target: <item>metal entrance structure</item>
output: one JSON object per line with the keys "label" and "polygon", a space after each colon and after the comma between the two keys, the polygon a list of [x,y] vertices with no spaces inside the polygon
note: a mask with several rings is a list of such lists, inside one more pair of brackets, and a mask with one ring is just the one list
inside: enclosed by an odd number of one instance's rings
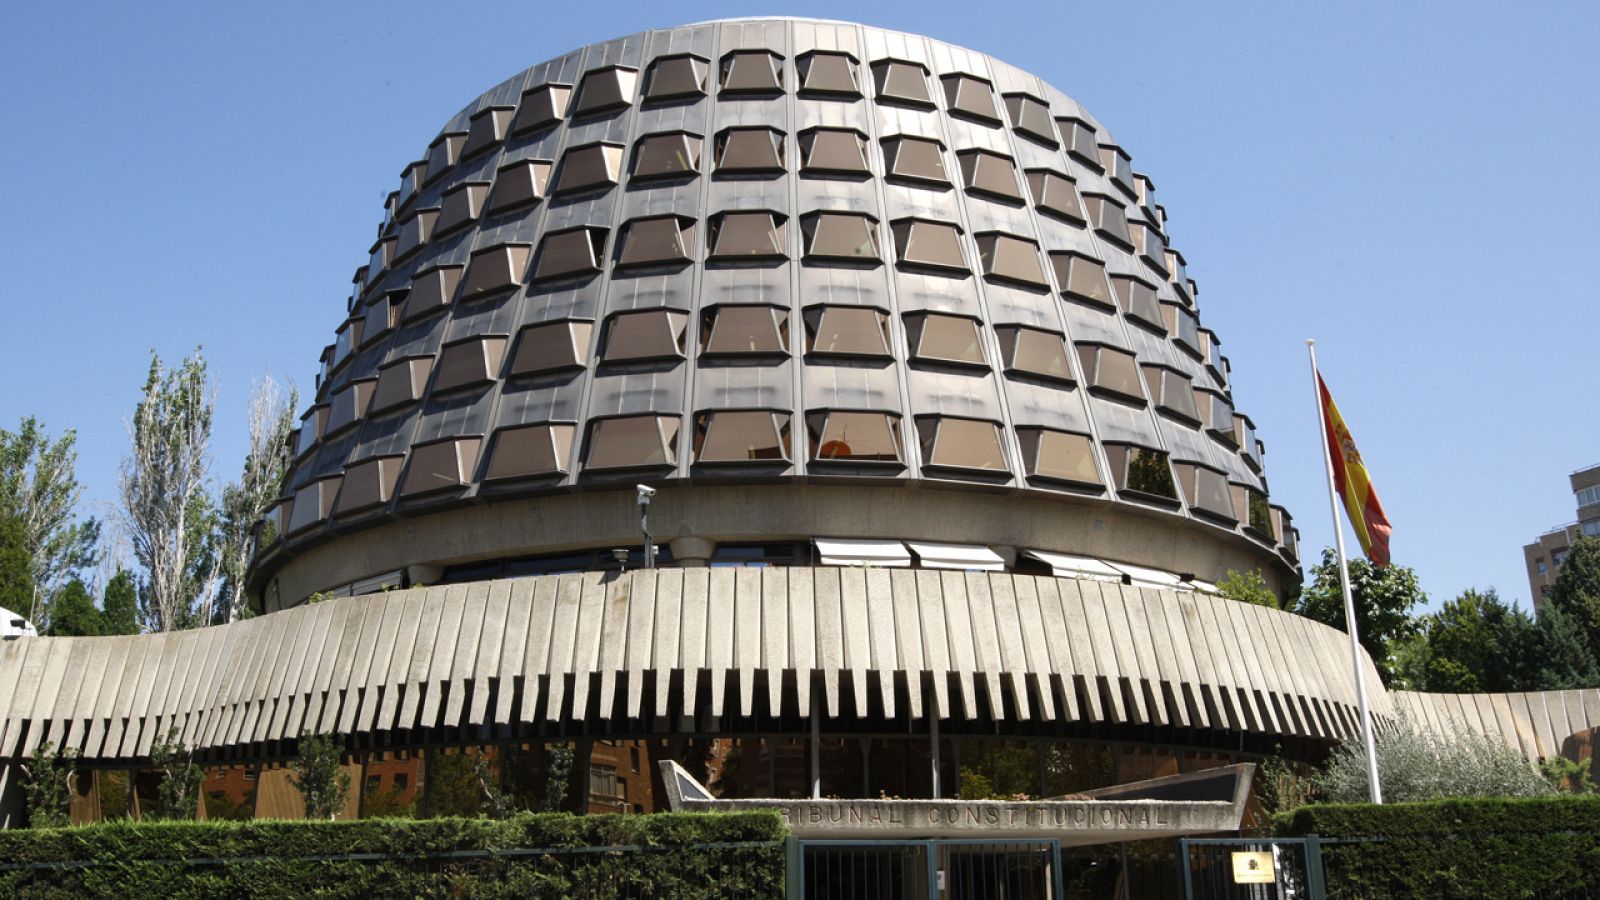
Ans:
{"label": "metal entrance structure", "polygon": [[1055,840],[917,840],[895,841],[857,840],[793,841],[789,870],[789,897],[807,900],[841,900],[870,897],[891,900],[1051,900],[1065,896],[1060,842]]}
{"label": "metal entrance structure", "polygon": [[1183,870],[1184,900],[1326,900],[1326,890],[1320,849],[1322,841],[1315,835],[1297,838],[1251,839],[1245,838],[1179,838],[1178,862]]}

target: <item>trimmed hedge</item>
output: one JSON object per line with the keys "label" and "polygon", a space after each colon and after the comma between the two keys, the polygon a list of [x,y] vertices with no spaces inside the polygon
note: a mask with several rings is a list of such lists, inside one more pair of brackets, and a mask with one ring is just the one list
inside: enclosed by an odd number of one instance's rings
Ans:
{"label": "trimmed hedge", "polygon": [[[784,822],[775,811],[726,814],[574,815],[559,813],[525,814],[503,821],[484,819],[371,819],[354,821],[116,822],[81,827],[0,831],[0,896],[11,898],[147,897],[151,898],[452,897],[780,897],[784,889]],[[516,851],[546,848],[556,852],[529,854]]]}
{"label": "trimmed hedge", "polygon": [[1278,836],[1317,835],[1321,838],[1359,839],[1321,844],[1329,897],[1439,897],[1482,898],[1600,896],[1600,795],[1559,795],[1533,798],[1479,798],[1391,804],[1312,805],[1275,817]]}

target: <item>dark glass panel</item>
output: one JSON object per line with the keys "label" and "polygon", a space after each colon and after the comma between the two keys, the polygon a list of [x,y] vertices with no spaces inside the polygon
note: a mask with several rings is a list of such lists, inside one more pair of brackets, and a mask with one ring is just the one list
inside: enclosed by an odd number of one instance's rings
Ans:
{"label": "dark glass panel", "polygon": [[806,244],[805,257],[856,261],[877,261],[880,255],[877,241],[876,222],[865,214],[820,212],[802,218],[802,226]]}
{"label": "dark glass panel", "polygon": [[1050,252],[1050,258],[1060,290],[1067,295],[1113,308],[1115,303],[1108,284],[1103,263],[1075,253]]}
{"label": "dark glass panel", "polygon": [[962,172],[964,183],[969,193],[1021,204],[1023,198],[1017,185],[1015,169],[1010,158],[1002,155],[980,150],[965,150],[958,153],[958,161]]}
{"label": "dark glass panel", "polygon": [[636,69],[621,67],[612,67],[587,72],[580,83],[577,100],[572,111],[574,116],[585,116],[620,109],[631,104],[637,77]]}
{"label": "dark glass panel", "polygon": [[1096,468],[1091,440],[1087,435],[1044,429],[1018,429],[1018,435],[1029,476],[1080,484],[1099,485],[1103,483]]}
{"label": "dark glass panel", "polygon": [[999,124],[1000,120],[995,104],[993,89],[988,81],[970,75],[960,74],[951,74],[941,76],[948,110],[953,114],[977,119],[985,123]]}
{"label": "dark glass panel", "polygon": [[1080,343],[1077,347],[1086,380],[1093,387],[1125,398],[1144,402],[1144,395],[1140,385],[1139,373],[1135,358],[1131,353],[1107,346]]}
{"label": "dark glass panel", "polygon": [[451,439],[413,447],[401,490],[402,495],[408,496],[465,485],[471,478],[476,465],[481,439],[477,437]]}
{"label": "dark glass panel", "polygon": [[341,514],[357,511],[386,503],[390,500],[397,484],[404,457],[399,455],[369,459],[346,467],[341,490],[337,499],[335,511]]}
{"label": "dark glass panel", "polygon": [[490,184],[486,182],[471,182],[454,186],[442,195],[440,214],[434,226],[434,236],[447,234],[477,219],[484,207],[486,197],[489,192]]}
{"label": "dark glass panel", "polygon": [[606,231],[598,228],[577,228],[563,231],[546,233],[541,245],[532,280],[541,281],[599,273]]}
{"label": "dark glass panel", "polygon": [[400,360],[380,369],[376,389],[368,411],[375,414],[415,401],[420,398],[432,368],[433,360],[432,356]]}
{"label": "dark glass panel", "polygon": [[985,365],[985,360],[981,346],[977,321],[968,318],[939,314],[912,314],[907,316],[913,355],[915,359]]}
{"label": "dark glass panel", "polygon": [[886,174],[887,178],[948,185],[949,180],[944,163],[942,146],[937,140],[902,135],[883,140],[885,158]]}
{"label": "dark glass panel", "polygon": [[585,321],[558,321],[527,326],[520,332],[510,371],[511,376],[535,374],[581,367],[586,363],[592,323]]}
{"label": "dark glass panel", "polygon": [[621,238],[622,246],[617,265],[620,267],[687,263],[691,261],[689,253],[694,241],[694,226],[692,220],[675,216],[663,216],[635,219],[625,224]]}
{"label": "dark glass panel", "polygon": [[617,183],[623,154],[623,146],[612,144],[595,143],[567,149],[563,156],[554,187],[554,193],[558,195],[582,192],[607,188]]}
{"label": "dark glass panel", "polygon": [[726,212],[711,218],[709,230],[710,259],[720,260],[786,257],[783,218],[771,212]]}
{"label": "dark glass panel", "polygon": [[1052,332],[1017,326],[1002,326],[997,328],[1006,357],[1005,364],[1008,369],[1042,378],[1061,381],[1072,381],[1072,375],[1062,335]]}
{"label": "dark glass panel", "polygon": [[966,271],[967,267],[961,249],[959,228],[951,223],[916,220],[902,220],[890,224],[895,239],[898,259],[900,263],[911,266],[922,266]]}
{"label": "dark glass panel", "polygon": [[531,248],[521,244],[507,244],[473,252],[462,280],[461,291],[463,299],[493,292],[512,289],[520,285],[526,271]]}
{"label": "dark glass panel", "polygon": [[722,58],[720,88],[722,92],[731,93],[745,92],[752,93],[778,93],[782,91],[781,72],[781,61],[773,52],[762,50],[738,50],[727,54]]}
{"label": "dark glass panel", "polygon": [[707,354],[770,354],[787,352],[787,312],[768,306],[741,306],[723,305],[712,309],[703,352]]}
{"label": "dark glass panel", "polygon": [[824,94],[854,97],[860,97],[855,60],[847,54],[836,52],[816,51],[803,55],[798,61],[801,94]]}
{"label": "dark glass panel", "polygon": [[1040,99],[1024,94],[1007,94],[1004,99],[1006,110],[1012,126],[1018,132],[1054,148],[1057,143],[1055,130],[1052,126],[1048,106]]}
{"label": "dark glass panel", "polygon": [[1035,288],[1048,288],[1048,283],[1040,263],[1037,245],[1029,240],[1009,235],[990,233],[976,236],[983,273],[992,279],[1012,282]]}
{"label": "dark glass panel", "polygon": [[811,344],[807,351],[815,353],[875,356],[888,356],[887,331],[887,317],[880,310],[864,307],[821,307],[807,311],[807,322],[811,332]]}
{"label": "dark glass panel", "polygon": [[1125,314],[1131,319],[1158,331],[1165,332],[1165,324],[1157,298],[1156,288],[1142,281],[1125,276],[1113,276],[1111,282],[1119,305]]}
{"label": "dark glass panel", "polygon": [[498,374],[507,339],[501,336],[488,336],[469,339],[445,346],[442,350],[433,388],[434,394],[495,380]]}
{"label": "dark glass panel", "polygon": [[648,72],[644,100],[653,101],[691,97],[704,94],[709,65],[707,60],[687,55],[659,57],[653,61]]}
{"label": "dark glass panel", "polygon": [[1043,213],[1055,215],[1080,226],[1087,221],[1073,181],[1063,174],[1050,170],[1037,169],[1026,172],[1026,181],[1035,206]]}
{"label": "dark glass panel", "polygon": [[633,180],[666,179],[691,176],[698,173],[702,143],[700,136],[681,132],[647,135],[636,142],[632,174]]}
{"label": "dark glass panel", "polygon": [[682,339],[687,318],[684,314],[665,310],[650,310],[616,314],[610,321],[602,359],[611,362],[683,357]]}
{"label": "dark glass panel", "polygon": [[489,149],[501,141],[515,111],[515,107],[492,107],[481,111],[471,116],[467,140],[461,151],[462,159],[473,157]]}
{"label": "dark glass panel", "polygon": [[802,132],[799,137],[802,173],[819,172],[859,175],[870,175],[866,154],[866,138],[856,131],[842,128],[816,128]]}
{"label": "dark glass panel", "polygon": [[460,149],[465,142],[467,134],[463,132],[443,134],[430,145],[424,183],[431,183],[443,175],[456,163]]}
{"label": "dark glass panel", "polygon": [[719,411],[700,415],[696,436],[695,461],[701,463],[719,462],[786,461],[790,457],[788,417],[767,411]]}
{"label": "dark glass panel", "polygon": [[901,462],[898,418],[881,413],[867,412],[829,412],[811,415],[808,420],[811,435],[813,459],[819,461],[837,460],[842,461]]}
{"label": "dark glass panel", "polygon": [[674,417],[645,415],[596,420],[591,424],[586,467],[591,469],[666,466],[676,464],[675,443],[679,421]]}
{"label": "dark glass panel", "polygon": [[565,473],[568,469],[575,426],[570,424],[539,424],[502,429],[496,434],[484,480],[508,479]]}
{"label": "dark glass panel", "polygon": [[883,60],[872,63],[872,67],[877,98],[883,102],[930,107],[934,106],[926,82],[927,69],[916,63],[893,60]]}
{"label": "dark glass panel", "polygon": [[1089,194],[1084,197],[1085,206],[1098,234],[1127,249],[1132,249],[1132,238],[1129,231],[1125,208],[1120,203],[1103,195]]}
{"label": "dark glass panel", "polygon": [[766,127],[727,128],[717,136],[715,157],[716,171],[720,173],[782,173],[784,169],[783,137],[782,133]]}
{"label": "dark glass panel", "polygon": [[448,304],[453,300],[464,266],[444,266],[427,270],[416,275],[401,313],[402,320],[410,320],[432,312]]}
{"label": "dark glass panel", "polygon": [[523,93],[520,106],[511,128],[513,135],[550,127],[559,123],[565,116],[573,88],[569,85],[544,85],[529,90]]}
{"label": "dark glass panel", "polygon": [[1085,122],[1074,118],[1061,118],[1056,121],[1066,142],[1069,155],[1097,171],[1101,169],[1098,157],[1097,140],[1095,130]]}
{"label": "dark glass panel", "polygon": [[502,167],[498,171],[487,201],[487,213],[492,215],[542,199],[545,194],[553,164],[546,160],[522,160]]}
{"label": "dark glass panel", "polygon": [[988,421],[949,417],[926,417],[917,420],[924,465],[991,471],[1004,471],[1006,466],[1003,452],[1000,445],[998,424]]}
{"label": "dark glass panel", "polygon": [[1117,489],[1173,500],[1179,499],[1175,482],[1165,452],[1126,444],[1105,444]]}

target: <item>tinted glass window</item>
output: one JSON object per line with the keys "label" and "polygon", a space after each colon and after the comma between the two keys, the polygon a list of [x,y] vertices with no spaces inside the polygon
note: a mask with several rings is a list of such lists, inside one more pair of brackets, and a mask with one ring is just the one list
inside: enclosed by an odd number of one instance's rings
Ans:
{"label": "tinted glass window", "polygon": [[808,419],[814,460],[901,462],[898,419],[882,413],[858,412],[832,412],[811,415]]}
{"label": "tinted glass window", "polygon": [[801,56],[798,62],[802,94],[815,93],[859,97],[861,92],[857,81],[855,59],[844,53],[817,51]]}
{"label": "tinted glass window", "polygon": [[994,422],[948,417],[932,417],[917,420],[924,465],[993,471],[1004,471],[1006,467],[999,440],[998,427]]}
{"label": "tinted glass window", "polygon": [[693,220],[672,216],[634,219],[625,224],[621,237],[622,246],[617,266],[678,264],[687,263],[694,238]]}
{"label": "tinted glass window", "polygon": [[690,97],[704,94],[706,79],[709,69],[708,61],[688,55],[658,57],[652,63],[648,72],[645,91],[645,101],[654,101]]}
{"label": "tinted glass window", "polygon": [[783,133],[764,127],[729,128],[717,136],[715,159],[717,173],[782,173],[784,169]]}
{"label": "tinted glass window", "polygon": [[676,465],[675,441],[678,429],[678,420],[674,417],[632,416],[598,420],[591,423],[586,463],[587,468],[620,468]]}
{"label": "tinted glass window", "polygon": [[496,434],[485,480],[506,479],[564,473],[568,469],[575,428],[572,424],[541,424],[503,429]]}
{"label": "tinted glass window", "polygon": [[901,220],[890,224],[895,241],[898,260],[902,264],[915,267],[927,267],[965,271],[967,268],[961,248],[959,227],[951,223],[916,220]]}
{"label": "tinted glass window", "polygon": [[1072,375],[1062,336],[1056,333],[1018,326],[1001,326],[996,329],[1000,337],[1006,366],[1010,370],[1047,379],[1062,381],[1072,381]]}
{"label": "tinted glass window", "polygon": [[681,132],[647,135],[636,143],[633,163],[633,178],[638,180],[679,178],[692,176],[698,172],[702,142],[699,136]]}
{"label": "tinted glass window", "polygon": [[787,352],[787,312],[768,306],[725,306],[714,307],[708,315],[708,324],[703,330],[705,344],[703,352],[707,354],[766,354]]}
{"label": "tinted glass window", "polygon": [[1144,395],[1140,385],[1139,371],[1133,354],[1111,347],[1080,343],[1077,348],[1082,366],[1089,384],[1095,388],[1124,398],[1144,402]]}
{"label": "tinted glass window", "polygon": [[740,50],[729,53],[722,58],[720,85],[722,91],[731,93],[738,92],[773,93],[781,92],[781,61],[774,53],[762,50]]}
{"label": "tinted glass window", "polygon": [[661,309],[617,314],[611,319],[602,358],[609,362],[679,357],[683,355],[682,339],[687,318],[684,314]]}
{"label": "tinted glass window", "polygon": [[527,326],[520,332],[510,371],[510,375],[526,375],[582,367],[586,362],[592,323],[585,321],[558,321]]}
{"label": "tinted glass window", "polygon": [[809,310],[806,315],[810,341],[809,352],[831,354],[888,356],[887,333],[887,316],[878,310],[864,307],[822,307]]}
{"label": "tinted glass window", "polygon": [[965,363],[983,365],[985,360],[981,347],[977,322],[968,318],[938,314],[913,314],[907,316],[908,336],[914,358],[924,360]]}
{"label": "tinted glass window", "polygon": [[1028,474],[1035,477],[1081,484],[1098,485],[1102,483],[1096,467],[1090,438],[1084,435],[1045,429],[1019,429],[1018,434]]}
{"label": "tinted glass window", "polygon": [[887,178],[943,185],[949,185],[949,178],[945,168],[942,145],[934,139],[908,136],[898,136],[885,139],[883,143]]}
{"label": "tinted glass window", "polygon": [[1178,499],[1177,489],[1165,452],[1124,444],[1106,444],[1106,450],[1118,489],[1174,500]]}
{"label": "tinted glass window", "polygon": [[815,128],[800,133],[801,173],[833,173],[855,175],[865,175],[870,174],[866,158],[866,138],[852,129],[834,128]]}
{"label": "tinted glass window", "polygon": [[747,462],[784,461],[789,458],[788,416],[765,411],[720,411],[701,415],[697,423],[695,462]]}
{"label": "tinted glass window", "polygon": [[976,119],[987,124],[998,124],[999,118],[992,87],[988,81],[970,75],[960,74],[949,74],[941,78],[948,110],[955,115]]}
{"label": "tinted glass window", "polygon": [[1115,305],[1107,280],[1102,262],[1073,253],[1051,252],[1050,257],[1060,291],[1066,295],[1108,307]]}
{"label": "tinted glass window", "polygon": [[877,261],[879,257],[876,222],[868,216],[852,213],[823,213],[810,214],[802,219],[806,257],[811,258],[833,259],[851,261]]}
{"label": "tinted glass window", "polygon": [[930,107],[933,105],[926,81],[926,69],[919,64],[893,60],[885,60],[872,63],[872,69],[877,97],[880,101]]}

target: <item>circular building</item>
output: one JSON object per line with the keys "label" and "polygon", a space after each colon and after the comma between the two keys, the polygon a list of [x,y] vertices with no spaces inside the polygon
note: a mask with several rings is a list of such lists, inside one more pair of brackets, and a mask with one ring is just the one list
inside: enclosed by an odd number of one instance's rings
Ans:
{"label": "circular building", "polygon": [[1261,571],[1274,588],[1297,578],[1294,530],[1284,509],[1270,505],[1259,440],[1234,401],[1218,337],[1200,323],[1196,286],[1167,238],[1166,212],[1109,131],[1071,99],[1036,77],[984,55],[921,37],[834,22],[767,19],[711,23],[629,35],[537,65],[485,93],[449,121],[389,197],[368,264],[359,270],[296,440],[296,463],[252,576],[268,610],[297,606],[312,594],[629,566],[612,551],[643,547],[635,484],[659,490],[648,510],[661,566],[736,564],[904,566],[1100,576],[1172,587],[1202,587],[1231,571]]}
{"label": "circular building", "polygon": [[[210,766],[205,794],[221,814],[295,815],[285,760],[303,733],[344,734],[358,791],[346,814],[468,812],[479,783],[472,759],[489,757],[518,804],[591,810],[659,809],[666,794],[656,763],[670,759],[721,798],[1061,796],[1278,753],[1311,760],[1356,730],[1356,691],[1344,634],[1302,618],[1221,598],[1210,585],[1230,571],[1259,571],[1274,589],[1298,579],[1294,527],[1269,501],[1260,441],[1235,405],[1218,338],[1207,328],[1151,184],[1102,124],[1050,84],[982,54],[916,36],[836,22],[760,18],[649,31],[579,49],[510,78],[461,110],[402,175],[324,359],[283,497],[267,519],[250,579],[266,615],[200,631],[112,638],[23,638],[0,645],[0,822],[18,795],[15,763],[43,740],[74,748],[96,772],[91,818],[136,808],[154,743],[172,733]],[[1393,716],[1391,697],[1375,690],[1374,713]]]}

